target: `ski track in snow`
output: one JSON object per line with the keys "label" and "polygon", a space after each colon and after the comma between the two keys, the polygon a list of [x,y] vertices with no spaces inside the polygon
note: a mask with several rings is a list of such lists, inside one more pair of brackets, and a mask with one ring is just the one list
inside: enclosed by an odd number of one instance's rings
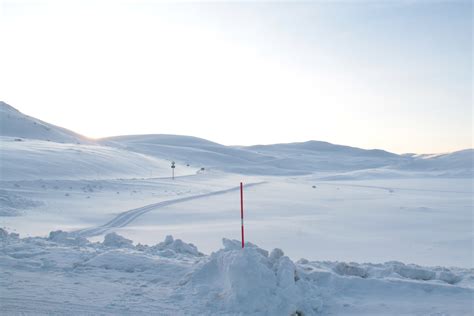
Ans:
{"label": "ski track in snow", "polygon": [[[167,206],[192,200],[224,194],[234,191],[239,190],[240,186],[227,189],[211,192],[203,194],[190,196],[171,200],[164,201],[147,205],[123,212],[118,215],[106,224],[96,227],[87,228],[71,232],[70,234],[74,236],[89,237],[102,235],[111,230],[117,228],[125,227],[137,218],[151,211]],[[261,182],[251,183],[243,185],[246,188],[266,183],[266,181]]]}

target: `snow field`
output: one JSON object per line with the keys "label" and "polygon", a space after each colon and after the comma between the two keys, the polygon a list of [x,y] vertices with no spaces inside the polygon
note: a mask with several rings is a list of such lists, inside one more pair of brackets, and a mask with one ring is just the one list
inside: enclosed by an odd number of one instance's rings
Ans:
{"label": "snow field", "polygon": [[[474,149],[468,149],[446,154],[399,155],[380,150],[368,150],[316,141],[298,143],[250,146],[226,146],[194,137],[174,135],[134,135],[92,140],[65,129],[25,115],[0,101],[0,310],[2,315],[49,315],[53,314],[120,315],[217,315],[473,315],[473,176]],[[238,184],[244,182],[246,240],[274,251],[269,252],[249,242],[242,251],[240,239],[240,216]],[[175,181],[170,178],[170,160],[177,162]],[[218,244],[224,235],[223,248]]]}

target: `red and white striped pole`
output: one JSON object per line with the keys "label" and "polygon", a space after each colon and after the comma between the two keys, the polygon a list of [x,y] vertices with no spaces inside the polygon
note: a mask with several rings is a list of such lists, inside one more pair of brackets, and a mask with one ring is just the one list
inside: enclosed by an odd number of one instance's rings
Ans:
{"label": "red and white striped pole", "polygon": [[243,212],[243,184],[244,183],[240,182],[240,193],[241,211],[241,234],[242,248],[244,248],[244,229]]}

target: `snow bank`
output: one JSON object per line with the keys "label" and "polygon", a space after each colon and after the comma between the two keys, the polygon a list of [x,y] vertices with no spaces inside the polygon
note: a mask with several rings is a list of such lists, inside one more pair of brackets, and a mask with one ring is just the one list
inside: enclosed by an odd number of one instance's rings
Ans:
{"label": "snow bank", "polygon": [[43,266],[44,262],[49,262],[50,266],[64,265],[64,261],[68,261],[67,268],[72,268],[88,266],[109,269],[113,269],[130,272],[156,269],[161,259],[167,260],[171,258],[182,260],[198,258],[203,256],[194,245],[185,243],[178,239],[174,240],[172,236],[168,236],[165,241],[153,246],[140,245],[134,246],[132,241],[113,232],[106,235],[103,242],[91,242],[85,238],[60,230],[51,232],[47,238],[35,237],[19,238],[19,234],[9,233],[0,227],[0,254],[16,259],[29,258],[36,258],[38,266]]}
{"label": "snow bank", "polygon": [[204,296],[208,302],[209,312],[257,314],[280,315],[289,315],[298,311],[310,315],[315,313],[321,308],[322,304],[317,286],[299,277],[295,264],[278,249],[274,250],[269,256],[266,251],[247,242],[245,249],[240,249],[240,242],[223,239],[224,248],[212,254],[207,261],[197,266],[186,282],[187,293],[197,293],[196,296]]}
{"label": "snow bank", "polygon": [[[405,279],[417,281],[431,281],[434,283],[451,284],[452,285],[456,284],[470,287],[474,287],[470,280],[474,273],[474,269],[467,269],[439,267],[423,267],[413,264],[405,264],[400,262],[394,261],[378,264],[364,263],[364,264],[340,262],[311,262],[305,259],[302,259],[297,262],[308,271],[317,272],[312,277],[320,278],[329,271],[335,272],[338,276],[354,277],[368,279]],[[317,273],[322,272],[322,274]]]}
{"label": "snow bank", "polygon": [[[224,248],[207,256],[199,252],[195,246],[169,236],[162,242],[152,246],[134,245],[132,241],[114,233],[106,235],[103,242],[90,242],[86,239],[64,231],[52,231],[47,238],[37,237],[21,238],[0,228],[0,305],[7,315],[33,311],[42,314],[75,314],[83,312],[87,314],[152,314],[159,310],[166,314],[205,315],[306,315],[329,314],[339,315],[358,314],[390,315],[407,314],[445,314],[468,315],[474,289],[474,270],[438,267],[431,268],[394,262],[380,264],[333,262],[313,262],[303,259],[295,263],[279,248],[269,252],[248,242],[242,250],[239,241],[223,239]],[[42,302],[40,311],[35,309],[38,302]]]}

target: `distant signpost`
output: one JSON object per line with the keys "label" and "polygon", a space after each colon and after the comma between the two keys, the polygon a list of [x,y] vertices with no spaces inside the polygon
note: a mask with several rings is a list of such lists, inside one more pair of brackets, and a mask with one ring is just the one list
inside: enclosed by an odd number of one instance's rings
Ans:
{"label": "distant signpost", "polygon": [[174,181],[174,176],[175,162],[173,161],[171,162],[172,174],[172,178]]}

